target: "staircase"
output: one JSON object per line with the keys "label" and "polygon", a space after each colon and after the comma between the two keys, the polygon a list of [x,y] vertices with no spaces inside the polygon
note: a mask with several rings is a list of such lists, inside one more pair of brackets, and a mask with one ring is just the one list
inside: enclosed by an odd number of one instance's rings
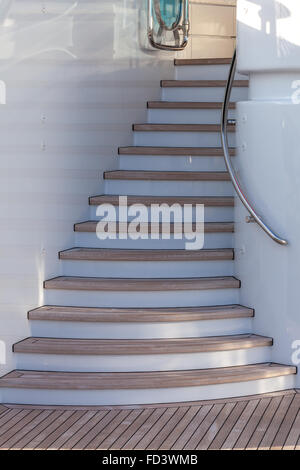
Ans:
{"label": "staircase", "polygon": [[[223,162],[219,131],[220,111],[230,59],[181,60],[175,59],[177,80],[162,80],[162,101],[148,103],[148,123],[133,125],[134,146],[119,148],[119,170],[105,173],[106,194],[89,197],[91,220],[75,224],[75,246],[59,254],[65,275],[44,281],[46,304],[28,313],[33,336],[13,345],[18,369],[0,379],[1,394],[4,402],[55,405],[111,405],[179,402],[251,395],[293,388],[296,367],[270,363],[273,339],[252,332],[254,309],[238,304],[240,281],[234,277],[233,224],[233,189]],[[171,226],[172,240],[162,238],[164,227],[158,225],[158,240],[124,239],[121,235],[128,223],[120,225],[117,239],[99,240],[96,235],[96,208],[101,203],[118,205],[120,195],[128,195],[128,204],[141,203],[148,207],[153,203],[205,203],[204,250],[186,252],[183,240],[176,239],[177,224]],[[246,98],[248,82],[237,76],[230,106],[230,117],[234,117],[235,101]],[[235,126],[231,124],[229,140],[233,157]],[[149,229],[146,221],[140,228],[142,232]]]}

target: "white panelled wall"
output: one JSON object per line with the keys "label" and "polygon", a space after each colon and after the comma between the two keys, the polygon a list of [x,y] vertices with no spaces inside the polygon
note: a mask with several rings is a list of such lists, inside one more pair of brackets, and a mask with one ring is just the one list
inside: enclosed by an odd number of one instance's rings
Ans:
{"label": "white panelled wall", "polygon": [[140,0],[54,0],[48,1],[26,0],[0,1],[0,59],[1,101],[0,110],[0,308],[0,375],[15,367],[11,344],[30,335],[26,311],[44,303],[43,280],[61,273],[57,252],[74,245],[73,223],[89,218],[88,196],[101,193],[103,189],[103,171],[117,168],[117,146],[132,144],[131,124],[146,119],[145,100],[160,97],[159,79],[173,77],[172,53],[142,51],[138,38],[146,33],[139,21],[143,13],[144,2]]}
{"label": "white panelled wall", "polygon": [[277,234],[288,240],[290,246],[284,247],[277,245],[271,240],[254,224],[245,224],[245,212],[240,203],[236,203],[236,234],[235,239],[237,276],[242,280],[241,297],[240,302],[255,306],[256,314],[254,324],[255,331],[264,335],[270,335],[274,338],[273,361],[285,361],[299,365],[300,361],[300,319],[299,310],[300,300],[299,277],[300,253],[300,225],[299,212],[300,164],[299,145],[300,123],[299,87],[300,73],[300,3],[293,0],[258,0],[254,2],[239,0],[237,13],[238,21],[238,71],[250,73],[249,102],[239,102],[237,109],[238,131],[238,148],[236,160],[241,181],[250,200],[254,203],[258,212]]}

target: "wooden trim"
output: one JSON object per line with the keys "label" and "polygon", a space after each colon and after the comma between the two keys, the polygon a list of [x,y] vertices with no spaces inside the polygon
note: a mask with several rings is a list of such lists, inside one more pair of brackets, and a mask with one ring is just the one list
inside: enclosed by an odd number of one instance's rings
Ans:
{"label": "wooden trim", "polygon": [[154,278],[144,279],[140,278],[136,279],[132,278],[106,278],[84,277],[60,276],[44,282],[44,289],[72,290],[93,291],[121,291],[132,292],[155,291],[199,290],[222,289],[231,289],[240,288],[240,281],[234,277],[230,276],[226,277],[188,278],[184,278],[178,279],[174,278]]}
{"label": "wooden trim", "polygon": [[[226,86],[227,82],[226,80],[161,80],[161,87],[166,88],[174,88],[189,87],[187,88],[194,87],[204,87],[208,88],[213,87],[222,87],[222,88]],[[249,80],[235,80],[233,84],[234,87],[249,87]]]}
{"label": "wooden trim", "polygon": [[[146,123],[144,124],[133,124],[133,131],[138,132],[198,132],[215,132],[220,133],[220,125],[216,124],[150,124]],[[228,124],[227,128],[228,132],[235,132],[237,126]]]}
{"label": "wooden trim", "polygon": [[59,258],[63,260],[72,260],[103,261],[128,261],[132,262],[139,261],[146,261],[153,262],[157,261],[161,262],[174,261],[211,261],[234,260],[234,254],[233,249],[204,249],[195,251],[187,250],[157,250],[147,249],[145,250],[125,249],[87,248],[83,247],[81,248],[74,248],[62,251],[59,254]]}
{"label": "wooden trim", "polygon": [[[198,109],[196,110],[203,109],[209,110],[214,109],[222,109],[223,103],[221,102],[186,102],[182,101],[178,102],[164,101],[150,101],[146,104],[148,109]],[[229,104],[229,109],[235,109],[237,104],[233,102]]]}
{"label": "wooden trim", "polygon": [[[135,146],[129,146],[127,147],[119,147],[118,151],[119,155],[152,156],[191,156],[208,157],[212,156],[223,157],[223,148],[205,147],[167,147]],[[230,155],[235,157],[236,150],[235,148],[230,148]]]}
{"label": "wooden trim", "polygon": [[17,370],[12,372],[4,378],[0,378],[0,387],[5,388],[38,389],[55,390],[85,390],[138,389],[151,389],[198,386],[244,382],[279,377],[296,374],[296,367],[269,363],[261,364],[214,369],[152,372],[108,373],[65,372],[25,371]]}
{"label": "wooden trim", "polygon": [[86,355],[111,355],[115,356],[132,355],[180,354],[185,354],[211,352],[241,350],[262,347],[272,346],[273,342],[272,338],[265,337],[252,334],[244,334],[244,335],[186,338],[141,339],[75,339],[35,337],[28,338],[14,344],[13,349],[14,353],[31,354]]}
{"label": "wooden trim", "polygon": [[114,171],[104,172],[104,179],[109,180],[133,180],[156,181],[230,181],[230,177],[228,172],[220,171],[198,171],[200,172],[192,171],[144,171],[122,170],[116,170]]}
{"label": "wooden trim", "polygon": [[[206,196],[200,197],[190,196],[142,196],[132,195],[127,197],[127,201],[128,205],[135,204],[142,204],[147,206],[151,206],[153,204],[161,204],[165,203],[171,205],[176,203],[181,205],[188,204],[196,205],[197,204],[203,204],[210,207],[234,207],[234,197],[228,196],[215,197],[213,196]],[[100,195],[98,196],[93,196],[89,198],[89,205],[111,204],[115,206],[119,205],[119,195]]]}
{"label": "wooden trim", "polygon": [[[208,222],[204,224],[204,233],[234,233],[234,222]],[[95,233],[97,227],[98,221],[84,221],[86,222],[81,222],[74,225],[74,231],[84,233]],[[140,231],[143,233],[155,233],[159,232],[160,234],[166,231],[163,224],[160,223],[156,231],[156,227],[152,227],[153,229],[151,232],[151,225],[145,222],[140,224]],[[182,224],[176,223],[178,224],[170,223],[170,234],[180,231],[182,234],[183,228]],[[116,229],[117,233],[123,232],[128,230],[129,223],[118,223]],[[195,233],[196,228],[196,224],[193,222],[192,228]]]}
{"label": "wooden trim", "polygon": [[231,64],[232,58],[203,58],[201,59],[174,59],[174,64],[175,66],[179,66],[194,65],[194,66],[201,65],[226,65]]}
{"label": "wooden trim", "polygon": [[254,310],[240,305],[225,305],[225,306],[191,307],[157,308],[111,308],[107,307],[99,308],[87,307],[43,306],[28,312],[28,320],[53,321],[90,322],[105,322],[114,323],[135,322],[139,323],[176,322],[196,321],[217,320],[240,318],[250,318],[254,316]]}

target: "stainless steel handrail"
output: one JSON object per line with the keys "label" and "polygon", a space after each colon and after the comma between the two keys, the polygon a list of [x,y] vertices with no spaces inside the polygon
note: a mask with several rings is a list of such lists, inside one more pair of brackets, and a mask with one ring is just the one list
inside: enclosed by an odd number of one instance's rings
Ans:
{"label": "stainless steel handrail", "polygon": [[[181,16],[172,26],[171,28],[167,28],[163,22],[160,13],[157,18],[160,23],[160,29],[165,29],[174,33],[174,38],[178,37],[177,38],[178,42],[180,40],[179,31],[180,30],[182,31],[183,37],[181,44],[172,46],[172,45],[161,44],[161,43],[155,41],[154,36],[153,8],[153,6],[153,0],[148,0],[148,32],[147,30],[148,39],[152,47],[162,50],[173,51],[179,51],[183,50],[186,46],[188,42],[189,26],[189,0],[183,0],[183,8]],[[182,25],[180,23],[182,19]]]}
{"label": "stainless steel handrail", "polygon": [[267,226],[249,202],[242,190],[236,175],[230,158],[227,133],[228,117],[228,112],[232,88],[233,87],[236,68],[237,56],[235,50],[230,68],[222,110],[221,127],[221,137],[224,155],[225,163],[233,185],[236,192],[239,198],[249,213],[251,217],[265,232],[269,237],[277,243],[284,246],[288,245],[288,241],[275,234],[271,228]]}

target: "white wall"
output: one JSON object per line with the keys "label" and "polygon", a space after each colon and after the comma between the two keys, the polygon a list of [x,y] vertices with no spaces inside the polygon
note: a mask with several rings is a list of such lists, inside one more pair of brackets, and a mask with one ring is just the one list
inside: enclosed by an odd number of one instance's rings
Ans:
{"label": "white wall", "polygon": [[133,122],[143,122],[146,117],[146,99],[158,99],[160,94],[159,79],[173,77],[172,53],[142,51],[139,41],[145,34],[144,26],[140,23],[145,2],[141,0],[1,0],[0,5],[0,78],[3,82],[0,87],[0,101],[4,99],[1,91],[6,86],[6,104],[0,104],[0,367],[0,374],[14,368],[12,344],[30,334],[26,317],[28,310],[43,304],[43,280],[61,274],[57,254],[59,250],[73,246],[73,223],[88,219],[88,196],[102,193],[102,171],[117,168],[117,147],[132,143],[131,126]]}
{"label": "white wall", "polygon": [[[291,0],[281,0],[280,4],[274,0],[238,0],[238,70],[250,72],[250,101],[238,103],[237,115],[238,125],[238,150],[236,160],[241,182],[250,200],[255,204],[257,211],[277,234],[289,240],[289,246],[284,247],[277,245],[255,224],[245,224],[245,209],[238,203],[236,209],[236,259],[237,275],[242,280],[241,302],[256,309],[254,332],[274,337],[273,361],[289,364],[300,362],[300,316],[299,312],[300,298],[299,277],[300,267],[300,220],[299,215],[300,193],[300,170],[299,147],[300,122],[299,91],[300,56],[300,34],[299,30],[300,4]],[[298,387],[300,384],[300,378],[298,373]]]}

